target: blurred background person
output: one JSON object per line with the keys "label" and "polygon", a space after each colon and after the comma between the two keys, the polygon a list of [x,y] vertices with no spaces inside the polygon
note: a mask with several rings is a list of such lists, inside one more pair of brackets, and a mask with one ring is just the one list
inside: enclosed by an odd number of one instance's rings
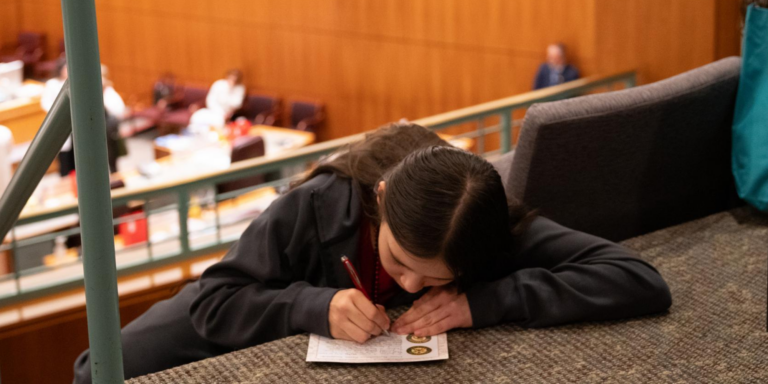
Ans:
{"label": "blurred background person", "polygon": [[176,83],[175,75],[169,72],[165,72],[153,86],[153,102],[155,106],[163,109],[179,101],[182,98],[181,89]]}
{"label": "blurred background person", "polygon": [[66,61],[62,59],[56,62],[55,77],[52,78],[46,81],[43,92],[41,96],[41,101],[40,101],[42,109],[48,112],[52,106],[55,99],[59,93],[64,83],[68,76]]}
{"label": "blurred background person", "polygon": [[104,101],[107,145],[108,153],[108,158],[110,173],[117,173],[117,158],[127,155],[127,147],[124,139],[121,135],[119,129],[121,123],[127,116],[129,112],[122,98],[116,91],[110,78],[108,66],[101,64],[102,75],[103,97]]}
{"label": "blurred background person", "polygon": [[111,80],[108,67],[102,64],[101,64],[104,105],[105,108],[110,115],[121,121],[126,117],[128,111],[127,110],[126,105],[122,98],[116,91]]}
{"label": "blurred background person", "polygon": [[567,63],[566,53],[566,49],[564,45],[560,43],[552,44],[547,47],[547,58],[546,63],[541,64],[536,75],[533,89],[534,90],[556,85],[575,80],[579,78],[579,72],[575,67]]}
{"label": "blurred background person", "polygon": [[245,88],[242,83],[243,79],[243,73],[238,69],[230,69],[225,73],[225,78],[215,81],[212,85],[206,97],[206,108],[222,116],[225,121],[230,119],[233,113],[242,106],[245,95]]}

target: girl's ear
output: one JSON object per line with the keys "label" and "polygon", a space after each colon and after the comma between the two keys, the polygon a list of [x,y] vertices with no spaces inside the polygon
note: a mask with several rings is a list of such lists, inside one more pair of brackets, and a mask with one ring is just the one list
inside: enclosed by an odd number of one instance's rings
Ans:
{"label": "girl's ear", "polygon": [[377,186],[376,190],[377,200],[377,204],[381,204],[381,196],[385,191],[386,182],[384,181],[380,181]]}

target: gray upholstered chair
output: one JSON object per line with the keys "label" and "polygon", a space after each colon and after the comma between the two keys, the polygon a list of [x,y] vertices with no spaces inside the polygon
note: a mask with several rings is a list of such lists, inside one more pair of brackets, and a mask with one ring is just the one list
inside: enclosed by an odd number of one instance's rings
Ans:
{"label": "gray upholstered chair", "polygon": [[539,210],[540,214],[569,227],[616,241],[625,239],[729,209],[742,203],[736,195],[731,170],[731,126],[740,69],[740,58],[725,59],[659,82],[625,90],[533,105],[527,112],[516,151],[496,161],[510,197]]}

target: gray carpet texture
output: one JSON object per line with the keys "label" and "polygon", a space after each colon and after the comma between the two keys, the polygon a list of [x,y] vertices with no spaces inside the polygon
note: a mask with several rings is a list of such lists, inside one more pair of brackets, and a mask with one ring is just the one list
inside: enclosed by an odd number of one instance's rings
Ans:
{"label": "gray carpet texture", "polygon": [[766,268],[768,261],[768,216],[748,207],[742,207],[625,241],[624,244],[639,251],[642,258],[656,266],[669,284],[674,302],[669,313],[619,321],[577,324],[543,329],[524,329],[510,324],[477,330],[456,330],[448,333],[450,360],[427,363],[354,365],[304,362],[309,336],[299,335],[127,381],[131,384],[200,383],[571,383],[768,383],[768,333],[766,329]]}

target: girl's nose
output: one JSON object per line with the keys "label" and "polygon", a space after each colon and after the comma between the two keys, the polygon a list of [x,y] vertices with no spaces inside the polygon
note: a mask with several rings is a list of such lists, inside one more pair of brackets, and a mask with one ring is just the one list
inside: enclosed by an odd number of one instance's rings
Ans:
{"label": "girl's nose", "polygon": [[407,273],[402,275],[401,280],[401,284],[406,291],[410,293],[415,293],[420,291],[423,287],[423,280],[418,276],[414,274]]}

